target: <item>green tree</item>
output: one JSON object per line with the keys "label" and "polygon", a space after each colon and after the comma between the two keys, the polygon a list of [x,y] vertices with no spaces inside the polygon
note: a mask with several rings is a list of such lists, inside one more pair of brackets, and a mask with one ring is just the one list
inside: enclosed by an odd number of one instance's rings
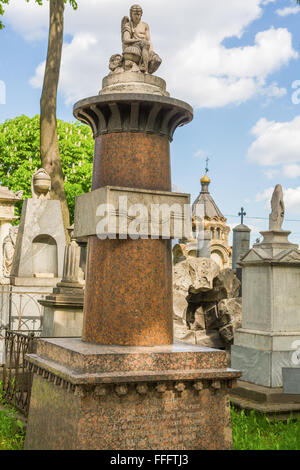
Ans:
{"label": "green tree", "polygon": [[[61,200],[64,223],[66,228],[69,224],[69,213],[64,184],[64,177],[59,150],[56,118],[57,92],[59,79],[63,41],[64,15],[65,4],[69,3],[74,9],[78,9],[76,0],[49,0],[49,27],[48,44],[46,64],[40,106],[40,155],[42,167],[48,172],[51,177],[52,187],[51,198]],[[0,0],[0,16],[4,13],[3,5],[8,4],[10,0]],[[44,0],[34,0],[38,5],[42,5]],[[4,27],[0,20],[0,28]]]}
{"label": "green tree", "polygon": [[[9,3],[9,0],[0,0],[0,16],[3,16],[4,12],[4,7],[2,6]],[[0,18],[0,29],[3,29],[4,27],[3,23],[2,22]]]}
{"label": "green tree", "polygon": [[[0,125],[0,184],[6,186],[15,191],[24,190],[23,199],[31,197],[31,178],[34,170],[40,168],[40,118],[37,114],[33,119],[24,115],[7,121]],[[64,181],[67,202],[70,209],[70,215],[73,222],[74,206],[74,198],[78,195],[90,191],[91,187],[93,159],[94,143],[90,128],[79,123],[70,123],[57,120],[58,142],[62,163],[62,169],[65,176]],[[22,201],[17,204],[16,215],[20,216]]]}

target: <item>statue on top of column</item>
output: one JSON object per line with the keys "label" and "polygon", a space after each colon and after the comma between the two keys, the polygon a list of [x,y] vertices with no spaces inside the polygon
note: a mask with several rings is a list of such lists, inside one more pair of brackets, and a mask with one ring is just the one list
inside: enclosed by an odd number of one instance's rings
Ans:
{"label": "statue on top of column", "polygon": [[149,25],[141,20],[143,12],[142,8],[138,5],[133,5],[130,9],[130,19],[126,16],[122,18],[121,29],[123,55],[115,54],[110,58],[109,67],[111,71],[111,74],[118,73],[123,71],[140,72],[147,74],[153,74],[158,68],[163,60],[154,52],[150,36]]}
{"label": "statue on top of column", "polygon": [[275,187],[272,197],[271,202],[271,207],[272,211],[269,217],[269,230],[272,231],[281,231],[282,229],[283,219],[284,221],[285,208],[283,198],[283,193],[282,186],[278,183]]}

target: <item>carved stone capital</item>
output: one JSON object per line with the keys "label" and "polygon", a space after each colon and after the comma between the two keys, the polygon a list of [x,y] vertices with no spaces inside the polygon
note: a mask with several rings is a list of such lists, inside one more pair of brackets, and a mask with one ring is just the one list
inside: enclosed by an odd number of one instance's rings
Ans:
{"label": "carved stone capital", "polygon": [[89,125],[92,129],[95,138],[104,134],[120,132],[140,132],[167,136],[170,141],[172,141],[174,133],[177,127],[182,126],[190,122],[193,118],[193,110],[191,106],[184,102],[173,98],[148,94],[134,93],[117,93],[92,97],[82,100],[75,104],[73,112],[75,117],[80,121]]}

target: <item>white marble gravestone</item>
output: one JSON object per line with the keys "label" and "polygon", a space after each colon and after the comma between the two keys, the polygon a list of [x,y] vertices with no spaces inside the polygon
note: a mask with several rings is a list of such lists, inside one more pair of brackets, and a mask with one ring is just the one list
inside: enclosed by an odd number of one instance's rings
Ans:
{"label": "white marble gravestone", "polygon": [[66,241],[60,201],[54,200],[50,200],[49,195],[51,185],[50,178],[44,170],[39,170],[33,175],[32,182],[32,191],[33,197],[24,201],[19,229],[17,237],[15,251],[11,273],[11,284],[17,286],[55,286],[62,276],[63,272],[63,260]]}
{"label": "white marble gravestone", "polygon": [[[283,200],[277,184],[272,201],[272,213],[270,217],[270,231],[260,232],[264,237],[262,243],[256,244],[241,259],[243,282],[242,311],[242,328],[236,331],[233,345],[231,351],[231,366],[244,372],[241,380],[268,387],[282,387],[282,367],[293,367],[292,357],[295,342],[300,340],[300,252],[297,245],[288,241],[289,232],[281,229],[284,211]],[[276,191],[278,191],[279,197],[276,204]]]}

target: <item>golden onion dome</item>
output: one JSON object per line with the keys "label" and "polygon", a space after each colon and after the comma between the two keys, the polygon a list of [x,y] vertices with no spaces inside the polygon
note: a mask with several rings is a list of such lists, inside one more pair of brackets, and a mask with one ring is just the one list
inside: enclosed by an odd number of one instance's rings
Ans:
{"label": "golden onion dome", "polygon": [[211,181],[209,177],[208,177],[206,173],[200,180],[200,183],[210,183]]}

